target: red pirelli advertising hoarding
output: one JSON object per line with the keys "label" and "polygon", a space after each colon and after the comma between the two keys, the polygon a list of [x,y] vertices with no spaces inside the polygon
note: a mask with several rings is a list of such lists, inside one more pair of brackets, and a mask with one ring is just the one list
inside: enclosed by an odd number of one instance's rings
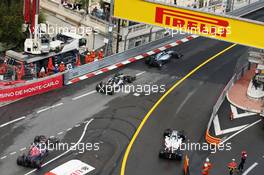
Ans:
{"label": "red pirelli advertising hoarding", "polygon": [[16,87],[9,88],[5,89],[0,89],[0,102],[11,101],[27,97],[35,95],[44,93],[55,89],[60,88],[63,86],[63,77],[62,75],[58,75],[58,76],[47,79],[40,81],[23,85]]}

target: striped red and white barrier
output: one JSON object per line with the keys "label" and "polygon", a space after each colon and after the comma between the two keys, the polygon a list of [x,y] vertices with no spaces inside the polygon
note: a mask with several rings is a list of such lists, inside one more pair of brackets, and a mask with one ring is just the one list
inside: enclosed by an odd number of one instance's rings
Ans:
{"label": "striped red and white barrier", "polygon": [[95,76],[112,70],[118,68],[122,67],[130,63],[131,63],[135,62],[144,58],[160,52],[165,50],[176,46],[189,41],[193,39],[199,37],[196,35],[191,35],[187,37],[182,39],[181,39],[169,44],[167,44],[161,47],[145,53],[139,55],[134,57],[130,58],[129,59],[104,68],[98,70],[79,77],[77,77],[69,81],[67,84],[68,85],[90,78]]}

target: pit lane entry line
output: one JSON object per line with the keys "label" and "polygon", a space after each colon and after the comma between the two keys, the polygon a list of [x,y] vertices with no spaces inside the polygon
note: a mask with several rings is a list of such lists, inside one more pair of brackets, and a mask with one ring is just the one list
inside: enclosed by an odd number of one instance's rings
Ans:
{"label": "pit lane entry line", "polygon": [[[83,132],[80,138],[76,144],[71,147],[70,148],[70,149],[61,154],[45,163],[40,167],[43,167],[53,162],[61,157],[65,155],[69,152],[75,149],[76,149],[76,148],[82,140],[85,135],[87,129],[89,125],[94,119],[90,119],[86,124],[84,128]],[[33,169],[33,170],[23,175],[28,175],[34,173],[36,170],[37,172],[37,169]]]}
{"label": "pit lane entry line", "polygon": [[161,96],[161,97],[154,105],[149,111],[143,119],[140,124],[133,136],[129,144],[128,145],[123,158],[122,162],[120,175],[125,175],[125,171],[128,157],[134,143],[139,134],[146,122],[150,116],[154,111],[167,96],[177,87],[181,84],[188,78],[195,73],[204,66],[208,63],[216,58],[222,54],[226,52],[236,46],[238,44],[232,44],[232,45],[228,47],[220,52],[209,58],[198,66],[192,70],[186,75],[181,79],[174,84],[166,93]]}

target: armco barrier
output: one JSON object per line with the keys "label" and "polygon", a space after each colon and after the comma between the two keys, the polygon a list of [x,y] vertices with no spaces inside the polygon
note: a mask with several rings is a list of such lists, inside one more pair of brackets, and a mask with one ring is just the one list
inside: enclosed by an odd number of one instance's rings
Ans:
{"label": "armco barrier", "polygon": [[8,86],[3,89],[0,89],[0,102],[3,102],[17,100],[22,98],[29,97],[35,95],[40,94],[59,88],[63,87],[63,76],[62,74],[59,74],[48,77],[49,78],[38,79],[38,81],[32,82],[34,81],[24,83],[16,86]]}
{"label": "armco barrier", "polygon": [[[155,49],[156,50],[160,47],[166,47],[162,50],[167,49],[167,47],[166,46],[172,43],[174,43],[174,47],[175,46],[184,42],[186,42],[197,37],[196,35],[192,35],[186,34],[169,39],[169,41],[167,37],[159,40],[154,41],[145,45],[127,50],[124,52],[118,53],[104,58],[103,60],[97,61],[77,67],[73,69],[66,72],[65,74],[64,81],[66,85],[71,83],[69,83],[69,81],[77,77],[99,70],[108,66],[114,65],[123,61],[127,61],[137,56],[146,54],[148,52],[155,53]],[[168,48],[169,48],[173,46],[169,46]]]}

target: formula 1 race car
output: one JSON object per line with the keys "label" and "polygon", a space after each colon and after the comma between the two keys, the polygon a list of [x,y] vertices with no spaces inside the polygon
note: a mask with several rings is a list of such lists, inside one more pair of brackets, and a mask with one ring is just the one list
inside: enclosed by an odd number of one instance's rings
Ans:
{"label": "formula 1 race car", "polygon": [[166,130],[165,131],[163,135],[164,139],[164,141],[163,146],[159,153],[159,157],[161,158],[173,160],[182,160],[183,155],[180,149],[181,144],[182,146],[183,141],[185,141],[186,137],[183,131],[179,131],[172,129],[168,129]]}
{"label": "formula 1 race car", "polygon": [[100,82],[96,87],[96,91],[101,93],[109,95],[113,95],[114,94],[116,90],[120,88],[126,84],[131,83],[136,80],[136,78],[135,76],[125,75],[121,73],[117,73],[119,74],[115,74],[114,77],[111,78],[105,82]]}
{"label": "formula 1 race car", "polygon": [[59,139],[57,138],[47,138],[46,136],[42,135],[38,136],[37,135],[34,139],[34,142],[31,144],[29,149],[27,153],[23,153],[22,155],[18,156],[17,161],[17,165],[33,168],[41,168],[42,164],[44,160],[48,155],[50,147],[50,145],[54,146],[59,143]]}
{"label": "formula 1 race car", "polygon": [[150,66],[159,67],[161,68],[165,63],[169,62],[172,58],[179,59],[183,56],[183,55],[175,51],[169,50],[171,51],[163,51],[155,55],[151,56],[147,58],[146,57],[145,63]]}

